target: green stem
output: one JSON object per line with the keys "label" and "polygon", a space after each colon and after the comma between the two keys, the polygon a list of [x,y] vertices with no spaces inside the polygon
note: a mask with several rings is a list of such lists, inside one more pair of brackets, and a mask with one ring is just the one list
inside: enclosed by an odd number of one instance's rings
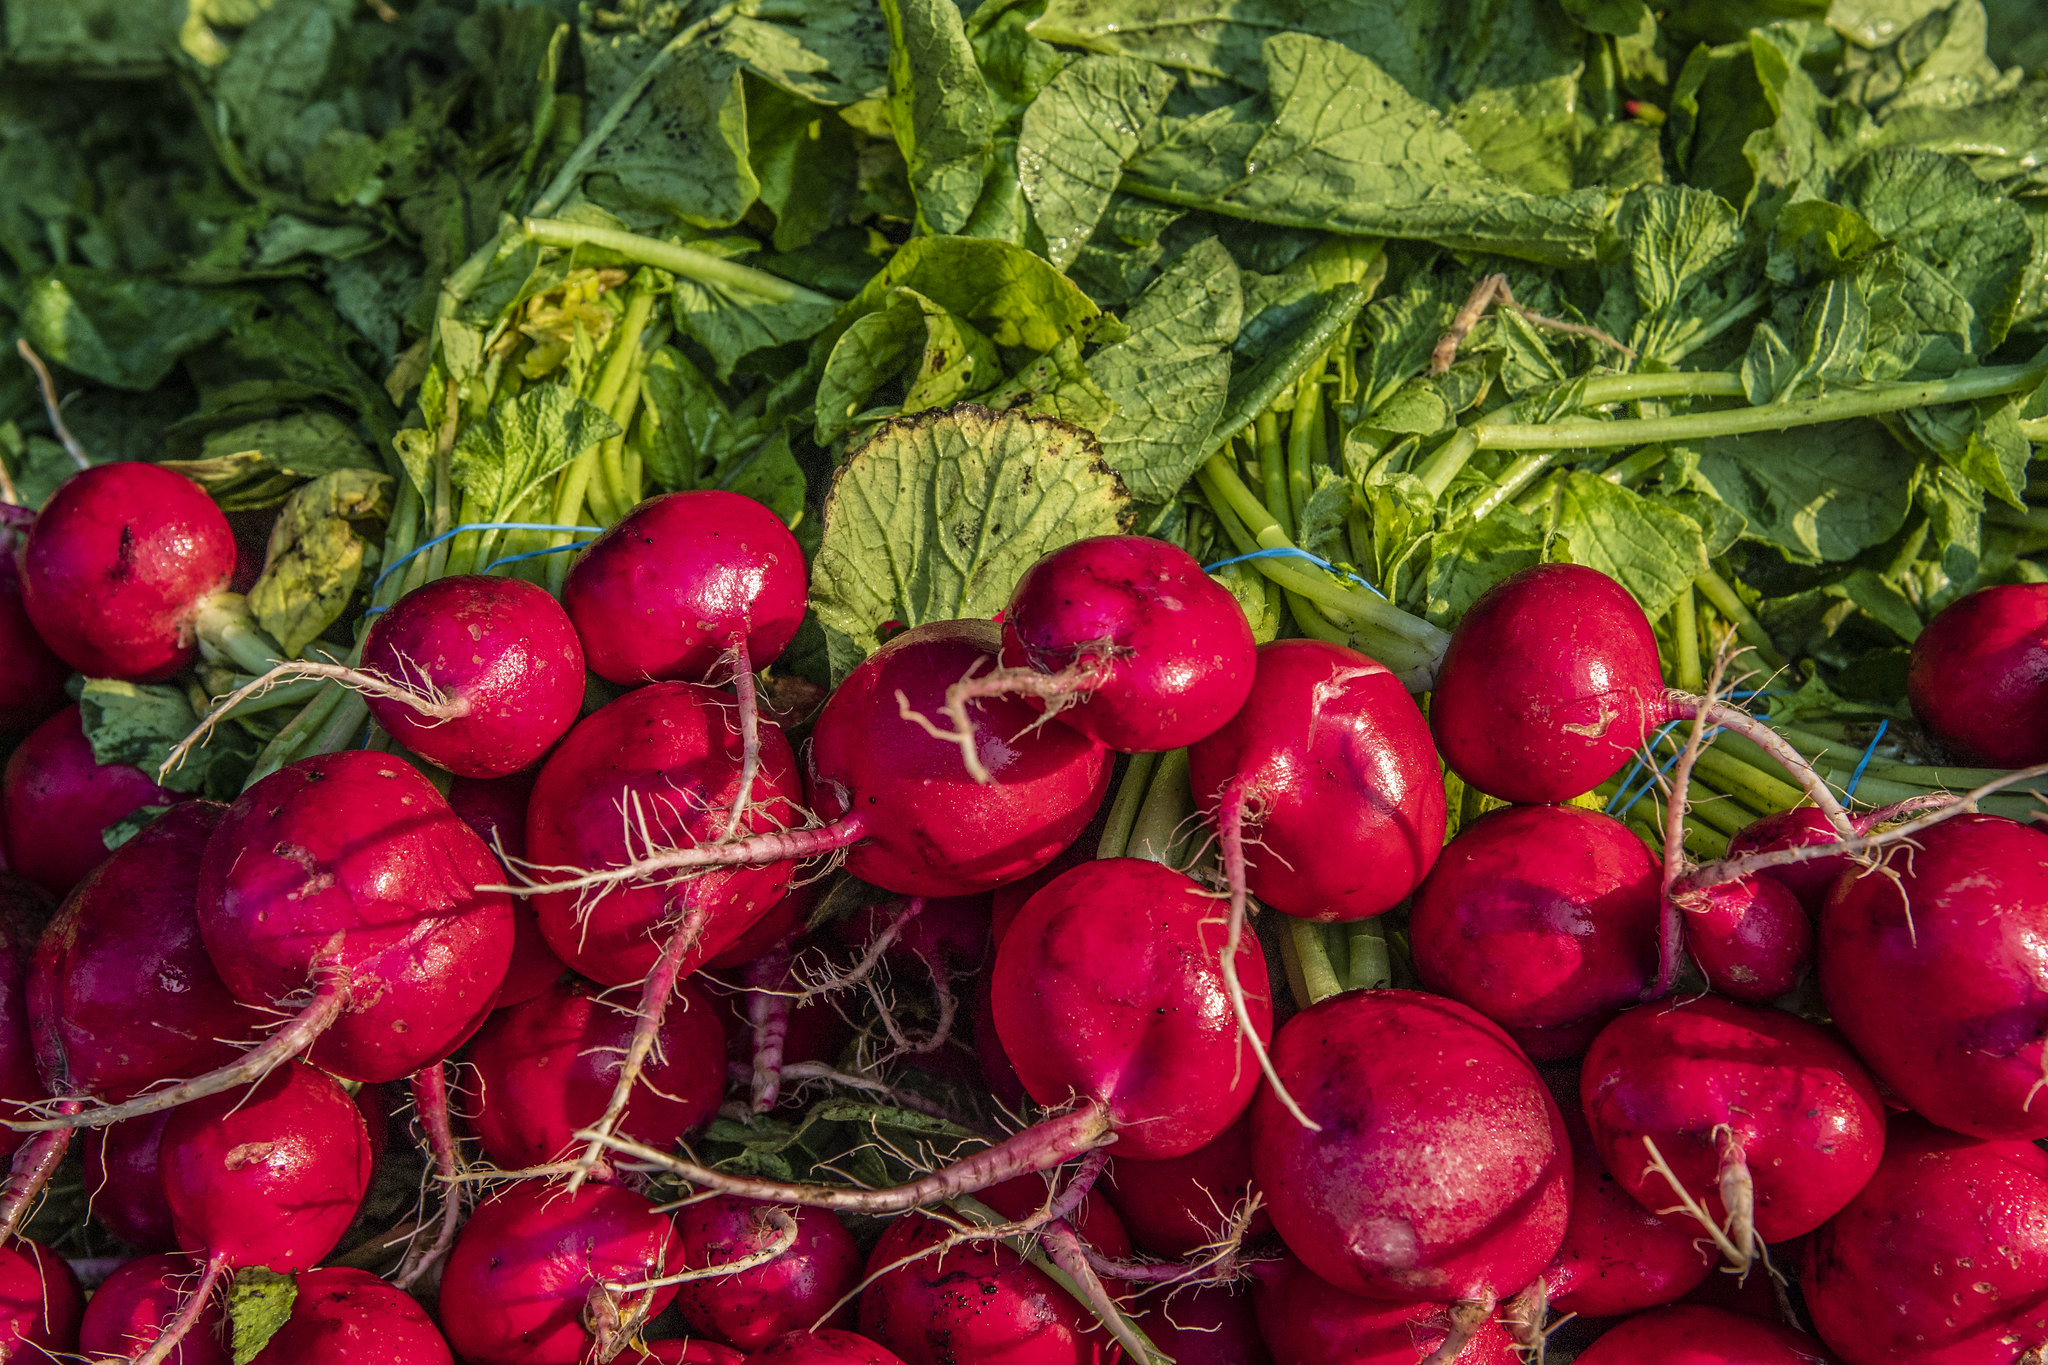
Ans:
{"label": "green stem", "polygon": [[769,273],[684,246],[637,234],[576,222],[530,217],[521,224],[522,235],[545,245],[568,248],[585,245],[615,252],[641,264],[650,265],[702,284],[748,294],[770,303],[810,303],[837,309],[840,301]]}
{"label": "green stem", "polygon": [[1773,670],[1785,668],[1787,662],[1759,621],[1742,601],[1733,587],[1709,568],[1695,579],[1696,585],[1712,605],[1735,626],[1739,637],[1754,648],[1762,660]]}
{"label": "green stem", "polygon": [[1098,859],[1119,858],[1126,855],[1134,826],[1148,790],[1150,781],[1160,758],[1157,753],[1140,753],[1131,756],[1111,807],[1096,853]]}
{"label": "green stem", "polygon": [[1315,415],[1321,405],[1321,380],[1327,363],[1312,364],[1297,383],[1290,415],[1287,450],[1286,491],[1291,523],[1298,530],[1315,484],[1313,439],[1316,434]]}
{"label": "green stem", "polygon": [[2048,419],[2029,419],[2018,422],[2021,433],[2029,442],[2038,444],[2048,443]]}
{"label": "green stem", "polygon": [[1705,688],[1699,641],[1698,626],[1692,586],[1688,585],[1681,592],[1673,608],[1674,658],[1674,676],[1678,689],[1698,695]]}
{"label": "green stem", "polygon": [[1696,761],[1696,770],[1710,779],[1716,789],[1749,805],[1760,815],[1793,808],[1805,802],[1805,795],[1799,788],[1780,780],[1732,755],[1710,747],[1702,750]]}
{"label": "green stem", "polygon": [[1260,412],[1254,422],[1254,448],[1264,491],[1264,505],[1268,510],[1268,519],[1274,522],[1281,534],[1291,538],[1293,532],[1292,519],[1288,512],[1287,472],[1285,450],[1279,435],[1277,414],[1270,410]]}
{"label": "green stem", "polygon": [[245,783],[245,788],[300,757],[300,751],[330,718],[348,692],[336,682],[322,683],[320,693],[276,734],[260,753]]}
{"label": "green stem", "polygon": [[1194,811],[1195,805],[1189,781],[1189,758],[1186,748],[1159,754],[1144,800],[1134,818],[1126,843],[1126,855],[1166,863],[1173,860],[1187,819]]}
{"label": "green stem", "polygon": [[1386,939],[1383,921],[1377,917],[1341,925],[1347,939],[1347,964],[1343,980],[1345,990],[1380,989],[1391,986],[1393,979],[1391,953]]}
{"label": "green stem", "polygon": [[1284,916],[1282,930],[1292,941],[1299,963],[1308,999],[1300,1003],[1304,1008],[1340,992],[1344,988],[1330,955],[1324,933],[1324,926],[1318,922]]}
{"label": "green stem", "polygon": [[194,624],[196,634],[232,661],[238,670],[254,675],[265,673],[286,657],[281,648],[265,634],[255,621],[243,595],[222,591],[206,602],[197,613]]}

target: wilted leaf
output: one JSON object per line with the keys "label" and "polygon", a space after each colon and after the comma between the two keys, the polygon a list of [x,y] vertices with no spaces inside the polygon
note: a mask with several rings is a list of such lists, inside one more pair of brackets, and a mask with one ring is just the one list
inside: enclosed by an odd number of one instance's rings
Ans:
{"label": "wilted leaf", "polygon": [[248,595],[248,604],[257,621],[289,655],[295,655],[339,618],[355,591],[368,547],[356,524],[381,522],[390,515],[394,479],[369,470],[348,469],[326,475],[300,489],[287,501],[271,534],[264,571]]}

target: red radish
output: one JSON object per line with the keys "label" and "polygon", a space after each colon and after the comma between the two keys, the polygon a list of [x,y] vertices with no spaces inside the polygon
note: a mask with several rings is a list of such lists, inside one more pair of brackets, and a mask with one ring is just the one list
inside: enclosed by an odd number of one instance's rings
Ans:
{"label": "red radish", "polygon": [[[1108,1197],[1129,1229],[1137,1245],[1159,1257],[1181,1259],[1220,1238],[1235,1212],[1253,1190],[1249,1110],[1214,1139],[1182,1157],[1148,1161],[1120,1155],[1112,1157],[1099,1190]],[[1270,1230],[1270,1216],[1260,1209],[1246,1230],[1253,1236]]]}
{"label": "red radish", "polygon": [[1715,884],[1682,898],[1685,943],[1712,988],[1732,998],[1762,1005],[1793,990],[1803,979],[1812,960],[1814,933],[1807,913],[1792,890],[1767,876],[1752,876]]}
{"label": "red radish", "polygon": [[20,552],[23,602],[38,633],[65,662],[89,676],[151,682],[171,677],[194,659],[199,616],[228,585],[237,552],[227,519],[204,491],[183,476],[148,463],[103,464],[80,472],[61,484],[39,513]]}
{"label": "red radish", "polygon": [[745,1358],[751,1365],[905,1365],[901,1359],[875,1343],[852,1332],[823,1328],[815,1333],[799,1331],[783,1335]]}
{"label": "red radish", "polygon": [[2048,834],[2006,819],[1962,814],[1917,833],[1914,848],[1881,868],[1842,877],[1823,911],[1818,947],[1820,991],[1838,1027],[1881,1080],[1930,1122],[1977,1137],[2048,1138],[2048,1104],[2038,1103],[2048,1049]]}
{"label": "red radish", "polygon": [[614,1358],[622,1365],[743,1365],[747,1354],[735,1348],[704,1340],[683,1338],[646,1341],[644,1351],[636,1352],[629,1346],[626,1353]]}
{"label": "red radish", "polygon": [[[505,1170],[536,1166],[562,1158],[571,1148],[574,1133],[599,1119],[612,1095],[621,1059],[635,1030],[635,1018],[623,1007],[604,1003],[587,984],[572,978],[560,981],[532,1001],[493,1013],[476,1036],[468,1058],[476,1073],[477,1097],[471,1108],[484,1151]],[[692,983],[685,981],[664,1017],[651,1062],[621,1121],[624,1128],[643,1141],[665,1149],[711,1120],[723,1097],[726,1075],[723,1034],[715,1005]]]}
{"label": "red radish", "polygon": [[1946,750],[1960,762],[2005,768],[2032,766],[2048,760],[2048,585],[2027,583],[1985,587],[1959,599],[1934,616],[1913,643],[1906,690],[1916,719]]}
{"label": "red radish", "polygon": [[1842,1211],[1815,1233],[1808,1246],[1800,1282],[1817,1331],[1847,1365],[1972,1365],[1985,1361],[2018,1362],[2048,1339],[2048,1155],[2031,1143],[2015,1140],[1978,1140],[1943,1131],[1911,1115],[1892,1119],[1883,1161],[1874,1177]]}
{"label": "red radish", "polygon": [[453,1365],[453,1358],[444,1340],[424,1311],[409,1295],[365,1272],[345,1267],[330,1267],[299,1275],[289,1318],[252,1361],[250,1365]]}
{"label": "red radish", "polygon": [[[30,984],[31,960],[49,901],[36,887],[5,874],[0,874],[0,1112],[19,1112],[5,1101],[31,1102],[40,1100],[46,1090],[37,1066],[33,1037],[34,1018]],[[25,1141],[27,1135],[0,1127],[0,1158],[12,1155]]]}
{"label": "red radish", "polygon": [[22,600],[19,567],[13,554],[7,552],[5,538],[0,536],[0,660],[6,661],[0,669],[0,735],[30,731],[66,704],[65,685],[71,670],[35,632]]}
{"label": "red radish", "polygon": [[1788,1278],[1782,1283],[1772,1274],[1754,1273],[1744,1276],[1728,1273],[1725,1268],[1710,1274],[1678,1302],[1720,1309],[1778,1323],[1785,1322],[1785,1306],[1789,1301],[1787,1286],[1796,1275],[1813,1234],[1779,1243],[1771,1248],[1773,1267]]}
{"label": "red radish", "polygon": [[[535,769],[496,779],[453,778],[446,795],[451,809],[496,853],[518,860],[526,853],[526,814],[532,789],[539,772]],[[493,1008],[504,1008],[527,1001],[542,993],[563,975],[565,967],[546,942],[531,902],[523,896],[512,899],[512,956]]]}
{"label": "red radish", "polygon": [[1000,885],[991,892],[989,926],[991,947],[999,947],[1010,925],[1029,899],[1058,876],[1096,858],[1097,841],[1088,839],[1084,834],[1065,848],[1045,866],[1028,875]]}
{"label": "red radish", "polygon": [[1522,1365],[1513,1342],[1496,1320],[1482,1321],[1467,1336],[1464,1325],[1453,1321],[1454,1310],[1442,1304],[1394,1302],[1357,1297],[1328,1284],[1291,1255],[1255,1267],[1253,1301],[1263,1340],[1274,1365],[1412,1365],[1440,1350],[1455,1334],[1465,1338],[1448,1356],[1460,1365]]}
{"label": "red radish", "polygon": [[1457,1002],[1405,990],[1367,990],[1330,997],[1295,1016],[1277,1035],[1275,1068],[1320,1130],[1303,1128],[1268,1088],[1253,1105],[1253,1167],[1280,1236],[1311,1270],[1342,1290],[1391,1300],[1452,1303],[1456,1331],[1469,1336],[1491,1317],[1497,1301],[1527,1286],[1553,1258],[1565,1232],[1573,1182],[1568,1140],[1556,1106],[1527,1060],[1498,1027]]}
{"label": "red radish", "polygon": [[161,1136],[172,1110],[109,1125],[87,1135],[84,1144],[84,1186],[92,1215],[125,1243],[143,1252],[166,1252],[178,1246],[169,1206],[164,1196],[159,1170]]}
{"label": "red radish", "polygon": [[1502,1026],[1533,1058],[1554,1059],[1578,1055],[1614,1014],[1641,999],[1657,977],[1661,870],[1641,840],[1617,819],[1576,807],[1524,806],[1496,810],[1457,833],[1414,898],[1409,929],[1416,968],[1424,986],[1467,1004]]}
{"label": "red radish", "polygon": [[[131,1360],[147,1351],[185,1301],[185,1289],[202,1275],[202,1267],[182,1254],[140,1256],[116,1269],[94,1292],[84,1311],[78,1339],[78,1350],[96,1359]],[[233,1355],[221,1339],[224,1316],[217,1303],[209,1299],[200,1318],[166,1358],[167,1365],[229,1365]]]}
{"label": "red radish", "polygon": [[992,984],[985,975],[977,983],[975,1002],[976,1010],[973,1028],[975,1053],[982,1079],[997,1102],[1009,1111],[1020,1113],[1030,1098],[1001,1044],[994,1019]]}
{"label": "red radish", "polygon": [[[1117,1152],[1143,1160],[1184,1156],[1214,1140],[1243,1113],[1258,1082],[1258,1069],[1241,1048],[1221,969],[1219,907],[1199,883],[1154,861],[1126,858],[1093,861],[1062,875],[1032,898],[1011,927],[996,958],[992,987],[994,1020],[1005,1051],[1033,1099],[1054,1107],[1081,1096],[1105,1115],[1118,1134]],[[1252,1030],[1262,1044],[1272,1031],[1265,962],[1256,938],[1246,937],[1237,948],[1237,970],[1244,978]]]}
{"label": "red radish", "polygon": [[1875,1171],[1883,1146],[1883,1106],[1857,1059],[1828,1032],[1786,1013],[1704,996],[1640,1007],[1616,1019],[1595,1041],[1581,1069],[1580,1101],[1605,1169],[1646,1209],[1662,1211],[1686,1204],[1687,1231],[1707,1233],[1735,1267],[1747,1269],[1757,1238],[1773,1243],[1807,1233],[1841,1208]]}
{"label": "red radish", "polygon": [[756,1350],[782,1335],[817,1323],[851,1322],[851,1306],[833,1314],[834,1306],[858,1283],[863,1260],[851,1235],[833,1212],[815,1208],[784,1208],[722,1196],[684,1206],[675,1216],[684,1269],[701,1270],[758,1261],[734,1272],[687,1283],[679,1291],[675,1307],[691,1329],[744,1350]]}
{"label": "red radish", "polygon": [[599,1351],[622,1342],[674,1300],[676,1286],[633,1287],[680,1271],[680,1242],[669,1219],[644,1196],[618,1186],[586,1185],[572,1194],[535,1180],[512,1184],[479,1206],[464,1226],[443,1272],[439,1301],[440,1323],[454,1351],[470,1365],[575,1365],[588,1357],[595,1335]]}
{"label": "red radish", "polygon": [[30,1362],[46,1358],[60,1358],[77,1349],[85,1299],[77,1278],[63,1258],[45,1246],[31,1241],[14,1241],[0,1247],[0,1359]]}
{"label": "red radish", "polygon": [[170,805],[185,798],[160,787],[138,768],[124,764],[99,765],[83,729],[80,709],[75,703],[58,712],[23,740],[8,759],[0,791],[9,868],[57,896],[65,894],[109,855],[101,830],[147,806]]}
{"label": "red radish", "polygon": [[1710,1307],[1679,1305],[1635,1316],[1608,1331],[1577,1358],[1578,1365],[1722,1365],[1833,1365],[1830,1358],[1817,1339],[1772,1323]]}
{"label": "red radish", "polygon": [[704,964],[706,969],[723,971],[747,966],[777,947],[788,936],[801,932],[817,902],[822,883],[816,879],[803,882],[791,888],[737,938]]}
{"label": "red radish", "polygon": [[[1730,837],[1726,856],[1730,859],[1788,848],[1834,844],[1838,836],[1824,815],[1813,807],[1798,807],[1763,816]],[[1809,915],[1818,916],[1828,893],[1841,873],[1852,865],[1846,856],[1820,858],[1769,868],[1754,875],[1773,879],[1789,889]],[[1852,824],[1860,834],[1870,827],[1866,817],[1852,816]]]}
{"label": "red radish", "polygon": [[[1575,1097],[1561,1111],[1571,1141],[1574,1177],[1571,1210],[1563,1244],[1541,1279],[1549,1307],[1592,1318],[1621,1316],[1679,1300],[1709,1278],[1716,1260],[1698,1245],[1697,1229],[1659,1217],[1638,1203],[1602,1163]],[[1760,1283],[1768,1277],[1759,1274],[1750,1277]]]}
{"label": "red radish", "polygon": [[1157,1305],[1140,1321],[1149,1339],[1177,1365],[1275,1365],[1260,1333],[1250,1293],[1226,1286],[1206,1286],[1174,1294]]}
{"label": "red radish", "polygon": [[960,680],[948,689],[944,706],[970,771],[980,782],[992,781],[978,755],[969,703],[1002,696],[1025,696],[1034,707],[1118,752],[1154,752],[1184,747],[1216,731],[1240,708],[1251,688],[1256,663],[1255,640],[1236,599],[1179,546],[1137,535],[1082,539],[1050,552],[1023,573],[1003,614],[1000,668]]}

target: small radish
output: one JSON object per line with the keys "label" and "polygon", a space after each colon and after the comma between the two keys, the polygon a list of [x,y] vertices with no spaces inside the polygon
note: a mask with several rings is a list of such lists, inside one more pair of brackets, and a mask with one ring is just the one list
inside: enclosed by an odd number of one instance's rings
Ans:
{"label": "small radish", "polygon": [[290,1316],[249,1365],[453,1365],[453,1358],[442,1336],[422,1308],[409,1295],[363,1271],[344,1267],[321,1268],[298,1276]]}
{"label": "small radish", "polygon": [[1820,992],[1838,1028],[1881,1080],[1929,1121],[1975,1137],[2048,1138],[2048,1104],[2038,1103],[2048,1053],[2048,833],[1996,816],[1962,815],[1921,830],[1907,854],[1841,878],[1822,912],[1818,946]]}
{"label": "small radish", "polygon": [[178,1246],[169,1206],[164,1196],[159,1169],[161,1134],[173,1111],[165,1111],[109,1125],[87,1135],[84,1142],[84,1186],[92,1215],[122,1241],[142,1252],[167,1252]]}
{"label": "small radish", "polygon": [[0,534],[0,661],[0,734],[21,734],[36,727],[66,704],[65,685],[72,670],[37,635],[22,600],[19,567],[13,554],[7,551],[4,534]]}
{"label": "small radish", "polygon": [[[625,1008],[604,1003],[588,985],[572,978],[560,981],[529,1002],[494,1012],[477,1034],[468,1056],[476,1077],[477,1096],[469,1107],[485,1153],[507,1170],[541,1165],[568,1155],[576,1132],[599,1119],[612,1095],[621,1058],[635,1031],[635,1019]],[[715,1005],[691,982],[678,983],[678,1001],[666,1011],[650,1064],[620,1123],[643,1142],[665,1149],[711,1120],[723,1097],[726,1075],[723,1035]]]}
{"label": "small radish", "polygon": [[1883,1111],[1878,1094],[1856,1059],[1828,1032],[1786,1013],[1703,996],[1640,1007],[1618,1018],[1596,1039],[1583,1064],[1579,1088],[1584,1113],[1604,1166],[1643,1208],[1675,1215],[1690,1232],[1707,1234],[1735,1269],[1745,1271],[1756,1255],[1755,1241],[1775,1242],[1804,1234],[1838,1211],[1872,1175],[1883,1148]]}
{"label": "small radish", "polygon": [[195,658],[199,617],[228,586],[237,550],[228,520],[202,489],[177,473],[144,462],[98,465],[66,479],[40,511],[20,551],[23,602],[38,633],[65,662],[90,677],[156,682],[173,676]]}
{"label": "small radish", "polygon": [[[452,778],[446,796],[451,809],[495,852],[518,861],[526,853],[526,815],[537,769],[494,779]],[[493,1007],[504,1008],[535,998],[562,976],[566,967],[547,944],[530,901],[523,896],[512,900],[513,931],[511,960]]]}
{"label": "small radish", "polygon": [[80,1324],[85,1304],[79,1280],[63,1258],[48,1248],[32,1241],[14,1241],[0,1247],[0,1360],[28,1362],[63,1358],[78,1348]]}
{"label": "small radish", "polygon": [[1572,1145],[1574,1177],[1570,1217],[1562,1246],[1541,1280],[1548,1305],[1562,1312],[1595,1318],[1620,1316],[1677,1301],[1711,1277],[1715,1259],[1699,1247],[1695,1229],[1660,1217],[1637,1202],[1603,1165],[1574,1095],[1561,1110]]}
{"label": "small radish", "polygon": [[675,1298],[675,1284],[650,1284],[680,1271],[680,1244],[669,1218],[644,1196],[617,1186],[585,1185],[572,1194],[531,1179],[513,1184],[480,1205],[462,1229],[441,1278],[438,1315],[449,1343],[468,1365],[574,1365],[589,1358],[594,1339],[599,1355],[620,1349]]}
{"label": "small radish", "polygon": [[1892,1118],[1883,1160],[1876,1174],[1842,1211],[1815,1233],[1808,1246],[1800,1281],[1817,1332],[1847,1365],[1954,1365],[2022,1361],[2048,1341],[2048,1155],[2029,1141],[1972,1139],[1940,1130],[1909,1114]]}
{"label": "small radish", "polygon": [[[1165,1258],[1183,1258],[1220,1238],[1241,1204],[1253,1193],[1249,1110],[1213,1140],[1182,1157],[1148,1161],[1120,1155],[1111,1158],[1099,1190],[1112,1202],[1139,1248]],[[1246,1228],[1250,1236],[1271,1230],[1270,1216],[1261,1208]]]}
{"label": "small radish", "polygon": [[[204,1268],[182,1254],[141,1256],[120,1266],[95,1290],[85,1308],[79,1333],[78,1350],[95,1359],[131,1360],[147,1351],[184,1303],[186,1287],[200,1277]],[[233,1354],[221,1339],[224,1316],[217,1303],[209,1299],[199,1319],[166,1358],[167,1365],[229,1365]]]}
{"label": "small radish", "polygon": [[[1836,843],[1838,836],[1824,815],[1812,807],[1797,807],[1761,817],[1730,837],[1726,855],[1729,859],[1776,850]],[[1818,917],[1826,897],[1841,873],[1851,866],[1848,856],[1838,856],[1812,859],[1766,869],[1754,875],[1771,878],[1790,889],[1809,915]],[[1870,822],[1862,816],[1852,816],[1852,825],[1859,834],[1867,831]]]}
{"label": "small radish", "polygon": [[1355,1296],[1328,1284],[1291,1255],[1254,1268],[1253,1302],[1262,1337],[1274,1365],[1413,1365],[1424,1359],[1468,1365],[1522,1365],[1513,1342],[1497,1321],[1489,1319],[1472,1326],[1453,1320],[1454,1309],[1442,1304],[1397,1302]]}
{"label": "small radish", "polygon": [[795,1331],[777,1338],[745,1358],[749,1365],[906,1365],[900,1358],[873,1342],[852,1332],[832,1329],[822,1329],[815,1332]]}
{"label": "small radish", "polygon": [[[1243,1052],[1220,961],[1223,935],[1214,898],[1195,881],[1154,861],[1127,858],[1092,861],[1062,875],[1034,896],[1012,925],[996,958],[992,987],[994,1019],[1004,1049],[1033,1099],[1054,1107],[1081,1096],[1118,1133],[1117,1152],[1144,1160],[1184,1156],[1219,1137],[1244,1111],[1258,1082],[1258,1069]],[[1260,1044],[1272,1033],[1266,965],[1256,937],[1247,936],[1235,947],[1252,1033]]]}
{"label": "small radish", "polygon": [[723,1196],[684,1206],[675,1216],[683,1269],[701,1271],[722,1266],[745,1265],[729,1273],[685,1283],[674,1303],[689,1328],[744,1350],[757,1350],[783,1334],[816,1324],[851,1323],[851,1304],[836,1313],[833,1308],[859,1281],[863,1259],[853,1238],[833,1212],[814,1208],[783,1208]]}
{"label": "small radish", "polygon": [[1155,1305],[1140,1322],[1149,1339],[1177,1365],[1275,1365],[1259,1331],[1251,1294],[1239,1286],[1204,1286],[1177,1293]]}
{"label": "small radish", "polygon": [[1907,694],[1916,718],[1935,740],[1960,762],[2005,768],[2027,767],[2048,761],[2048,585],[2028,583],[1991,586],[1972,592],[1946,607],[1927,624],[1913,644],[1907,676]]}
{"label": "small radish", "polygon": [[52,716],[22,741],[8,758],[0,789],[9,869],[61,897],[109,856],[101,830],[147,806],[171,805],[186,798],[161,788],[139,769],[127,764],[99,765],[83,729],[80,708],[74,703]]}
{"label": "small radish", "polygon": [[1613,1327],[1577,1358],[1577,1365],[1716,1365],[1834,1365],[1821,1343],[1811,1336],[1768,1322],[1710,1307],[1679,1305],[1641,1314]]}
{"label": "small radish", "polygon": [[[1392,1300],[1452,1304],[1456,1342],[1470,1337],[1492,1316],[1498,1300],[1521,1291],[1552,1261],[1566,1231],[1573,1174],[1567,1137],[1556,1106],[1526,1058],[1497,1026],[1455,1001],[1410,991],[1369,989],[1330,997],[1295,1016],[1279,1031],[1272,1056],[1280,1076],[1319,1128],[1304,1128],[1269,1089],[1261,1092],[1253,1108],[1253,1169],[1282,1240],[1316,1274],[1344,1291]],[[1457,1345],[1447,1343],[1442,1359],[1455,1358]]]}
{"label": "small radish", "polygon": [[1682,899],[1685,944],[1713,989],[1742,1002],[1765,1004],[1793,990],[1805,976],[1813,958],[1814,931],[1806,911],[1791,888],[1764,875],[1716,883]]}
{"label": "small radish", "polygon": [[1658,962],[1660,868],[1641,840],[1617,819],[1571,806],[1521,806],[1496,810],[1461,830],[1445,849],[1414,900],[1409,928],[1416,971],[1428,989],[1464,1002],[1500,1025],[1534,1058],[1555,1059],[1578,1055],[1614,1014],[1640,1000],[1655,980]]}
{"label": "small radish", "polygon": [[1240,708],[1252,686],[1257,654],[1252,632],[1236,599],[1179,546],[1139,535],[1082,539],[1049,553],[1023,573],[1003,614],[1000,667],[953,683],[943,705],[971,774],[982,783],[993,780],[979,758],[969,703],[1001,696],[1026,696],[1034,707],[1118,752],[1154,752],[1185,747],[1216,731]]}

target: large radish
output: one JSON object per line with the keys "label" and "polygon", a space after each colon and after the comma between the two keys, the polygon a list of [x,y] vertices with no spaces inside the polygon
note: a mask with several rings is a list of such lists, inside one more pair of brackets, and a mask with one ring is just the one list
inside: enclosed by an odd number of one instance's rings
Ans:
{"label": "large radish", "polygon": [[1679,1305],[1637,1315],[1614,1327],[1577,1358],[1580,1365],[1754,1365],[1833,1365],[1826,1352],[1814,1338],[1777,1324],[1711,1307]]}
{"label": "large radish", "polygon": [[1956,600],[1933,618],[1914,641],[1907,677],[1907,693],[1916,719],[1957,761],[2015,769],[2048,761],[2048,584],[2018,583],[1985,587]]}
{"label": "large radish", "polygon": [[10,754],[0,786],[8,867],[57,896],[63,896],[108,856],[102,830],[146,807],[173,804],[185,798],[158,786],[149,775],[126,763],[99,764],[82,724],[80,708],[75,703],[56,713],[25,738]]}

